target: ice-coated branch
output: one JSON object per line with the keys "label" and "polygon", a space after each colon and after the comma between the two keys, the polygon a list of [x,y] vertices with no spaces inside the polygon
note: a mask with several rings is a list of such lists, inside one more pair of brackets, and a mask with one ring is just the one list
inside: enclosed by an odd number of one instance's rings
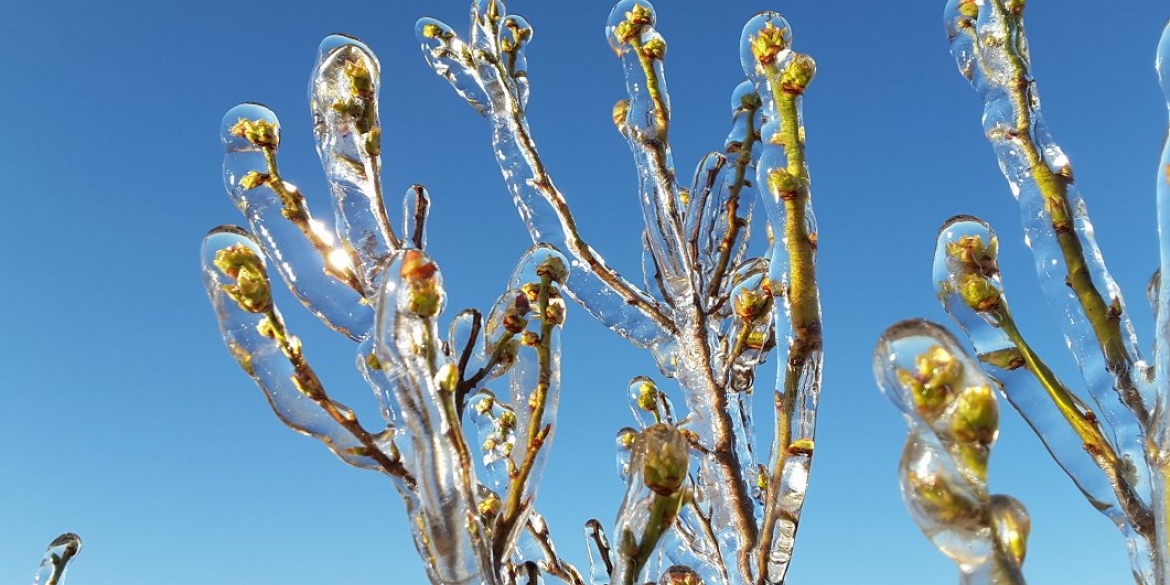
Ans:
{"label": "ice-coated branch", "polygon": [[288,331],[272,300],[272,291],[261,247],[243,230],[230,225],[214,229],[205,239],[203,247],[203,276],[208,295],[219,319],[221,332],[232,356],[264,391],[275,413],[290,427],[319,439],[347,463],[360,467],[379,470],[401,481],[404,488],[413,488],[414,480],[397,456],[392,434],[373,434],[362,427],[351,410],[330,398],[303,354],[300,341]]}
{"label": "ice-coated branch", "polygon": [[[1060,379],[1030,345],[1009,308],[998,269],[998,240],[989,225],[972,216],[956,216],[941,227],[935,252],[934,281],[937,295],[947,312],[970,338],[982,369],[996,383],[1092,505],[1116,524],[1125,536],[1136,582],[1144,584],[1170,584],[1170,547],[1166,537],[1168,461],[1163,420],[1170,388],[1166,373],[1166,290],[1156,277],[1150,289],[1158,325],[1154,346],[1157,361],[1152,369],[1143,361],[1121,292],[1105,267],[1084,202],[1075,186],[1070,163],[1044,125],[1023,22],[1024,0],[949,0],[943,18],[958,69],[983,98],[983,127],[1020,209],[1021,220],[1039,280],[1082,375],[1084,388],[1073,388]],[[1158,176],[1160,211],[1170,178],[1164,160]],[[1158,61],[1160,75],[1170,43],[1164,30]],[[1168,231],[1162,230],[1163,263]],[[930,337],[945,335],[933,325]],[[957,346],[946,351],[958,355]]]}
{"label": "ice-coated branch", "polygon": [[761,582],[780,583],[786,574],[803,504],[814,445],[816,407],[821,381],[823,347],[819,295],[816,279],[815,256],[818,235],[810,201],[810,181],[804,149],[805,133],[801,115],[801,100],[816,71],[815,63],[810,56],[791,50],[792,29],[779,14],[763,13],[746,24],[741,41],[741,61],[761,100],[765,120],[760,132],[762,149],[757,169],[759,183],[766,186],[769,194],[763,198],[772,233],[780,240],[773,245],[769,266],[770,292],[775,299],[774,318],[777,337],[788,340],[781,348],[775,393],[775,425],[758,562]]}
{"label": "ice-coated branch", "polygon": [[498,0],[478,0],[472,4],[470,39],[465,43],[448,25],[429,18],[420,19],[416,29],[425,59],[437,73],[450,81],[458,93],[489,119],[493,129],[493,142],[505,182],[534,241],[554,244],[573,260],[573,272],[565,289],[602,323],[640,346],[651,347],[667,342],[674,327],[667,310],[608,266],[579,233],[565,197],[555,186],[538,153],[524,114],[528,83],[527,70],[508,67],[524,63],[525,46],[532,36],[532,29],[518,16],[505,16],[503,3]]}
{"label": "ice-coated branch", "polygon": [[645,238],[657,268],[661,272],[667,303],[677,308],[693,297],[697,285],[690,256],[686,255],[682,219],[683,203],[680,199],[668,138],[670,121],[669,100],[664,73],[666,41],[654,28],[656,17],[652,6],[644,0],[627,0],[614,5],[605,30],[610,46],[621,59],[628,97],[614,108],[614,121],[631,148],[638,173],[640,201],[645,223]]}
{"label": "ice-coated branch", "polygon": [[65,581],[65,576],[68,563],[79,553],[82,547],[82,541],[77,534],[69,532],[60,535],[50,543],[32,581],[33,585],[63,585]]}
{"label": "ice-coated branch", "polygon": [[[952,53],[961,72],[984,98],[983,124],[1009,185],[1020,204],[1021,218],[1034,257],[1036,270],[1049,303],[1061,315],[1060,324],[1068,345],[1073,351],[1090,392],[1100,406],[1115,401],[1110,395],[1118,395],[1142,427],[1146,425],[1153,407],[1151,395],[1140,390],[1144,367],[1121,292],[1107,270],[1095,240],[1084,201],[1075,186],[1070,161],[1052,138],[1041,116],[1037,86],[1030,72],[1030,58],[1023,24],[1024,0],[949,0],[945,20]],[[1137,441],[1139,430],[1134,424],[1118,427],[1124,441]],[[1105,417],[1113,416],[1109,409],[1102,409]]]}
{"label": "ice-coated branch", "polygon": [[945,329],[924,320],[910,320],[894,325],[884,333],[874,352],[874,374],[884,395],[902,411],[909,430],[899,469],[903,498],[919,528],[938,548],[958,565],[963,585],[1023,585],[1022,566],[1031,522],[1022,504],[1007,495],[989,495],[987,483],[987,462],[998,433],[998,408],[992,383],[966,355],[957,341]]}

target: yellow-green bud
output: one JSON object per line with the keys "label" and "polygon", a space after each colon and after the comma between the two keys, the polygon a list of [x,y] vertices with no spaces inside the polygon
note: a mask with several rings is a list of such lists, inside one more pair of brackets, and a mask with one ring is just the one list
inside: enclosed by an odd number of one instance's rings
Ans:
{"label": "yellow-green bud", "polygon": [[790,38],[787,29],[783,29],[768,21],[751,42],[752,53],[760,64],[766,66],[773,64],[779,54],[789,46]]}
{"label": "yellow-green bud", "polygon": [[638,408],[648,412],[654,412],[657,410],[658,398],[658,390],[653,382],[646,378],[636,385],[636,401]]}
{"label": "yellow-green bud", "polygon": [[780,77],[780,86],[782,91],[793,94],[803,94],[808,85],[816,74],[816,65],[811,56],[801,53],[796,53],[786,66]]}
{"label": "yellow-green bud", "polygon": [[250,171],[243,176],[239,181],[239,185],[246,190],[250,190],[266,183],[269,179],[270,175],[254,171]]}
{"label": "yellow-green bud", "polygon": [[971,309],[981,312],[992,310],[998,307],[1001,301],[1001,294],[998,288],[994,286],[990,280],[977,274],[966,274],[961,277],[959,285],[959,292],[964,301]]}
{"label": "yellow-green bud", "polygon": [[966,443],[976,443],[987,446],[994,442],[998,428],[998,407],[992,387],[986,385],[966,387],[957,395],[954,413],[951,423],[951,431],[955,438]]}
{"label": "yellow-green bud", "polygon": [[279,134],[276,125],[263,119],[251,120],[240,118],[236,124],[230,129],[231,133],[236,136],[242,137],[257,146],[263,148],[277,148],[279,143]]}
{"label": "yellow-green bud", "polygon": [[768,177],[768,186],[772,193],[773,193],[782,200],[788,200],[793,199],[802,191],[802,181],[797,177],[789,173],[783,168],[778,167],[771,172]]}
{"label": "yellow-green bud", "polygon": [[620,132],[626,127],[626,121],[630,107],[630,103],[628,99],[623,99],[616,102],[612,110],[612,118],[613,122]]}
{"label": "yellow-green bud", "polygon": [[665,41],[661,37],[656,37],[645,43],[642,47],[643,56],[653,60],[660,60],[664,59],[667,48]]}
{"label": "yellow-green bud", "polygon": [[254,313],[266,313],[272,306],[270,285],[263,262],[251,248],[241,243],[217,251],[214,261],[215,266],[228,277],[236,280],[235,284],[223,285],[224,293],[237,302],[241,309]]}
{"label": "yellow-green bud", "polygon": [[733,300],[733,307],[735,314],[742,320],[750,323],[766,317],[772,306],[772,295],[764,290],[755,290],[748,288],[742,288]]}
{"label": "yellow-green bud", "polygon": [[399,273],[408,289],[408,310],[421,317],[433,317],[437,315],[441,307],[443,295],[437,279],[438,267],[421,252],[417,250],[407,250],[404,255]]}
{"label": "yellow-green bud", "polygon": [[962,0],[958,7],[958,10],[961,15],[968,18],[978,18],[979,8],[975,1],[976,0]]}
{"label": "yellow-green bud", "polygon": [[568,270],[560,256],[555,255],[551,255],[541,262],[536,268],[536,275],[543,278],[548,277],[551,281],[562,285],[568,277]]}
{"label": "yellow-green bud", "polygon": [[659,496],[672,496],[678,493],[686,479],[689,469],[689,446],[687,440],[675,427],[662,423],[658,423],[644,430],[639,436],[635,445],[634,460],[641,465],[644,484]]}

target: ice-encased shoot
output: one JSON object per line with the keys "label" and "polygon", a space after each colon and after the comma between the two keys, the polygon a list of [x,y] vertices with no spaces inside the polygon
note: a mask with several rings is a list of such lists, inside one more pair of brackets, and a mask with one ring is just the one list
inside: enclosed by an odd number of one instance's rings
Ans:
{"label": "ice-encased shoot", "polygon": [[33,585],[64,585],[67,565],[81,550],[82,542],[78,534],[68,532],[60,535],[49,544],[32,582]]}
{"label": "ice-encased shoot", "polygon": [[902,495],[912,516],[925,535],[958,566],[963,584],[1024,585],[1021,569],[1031,522],[1023,505],[1010,496],[989,493],[987,481],[988,460],[998,433],[999,413],[992,382],[964,352],[959,344],[945,329],[924,320],[909,320],[891,327],[879,342],[874,354],[874,374],[884,395],[901,410],[909,429],[899,468]]}
{"label": "ice-encased shoot", "polygon": [[[740,42],[740,60],[747,79],[732,91],[732,127],[721,149],[700,161],[690,188],[678,184],[669,141],[672,119],[664,70],[667,42],[657,29],[654,9],[646,0],[623,0],[613,8],[604,32],[625,73],[627,97],[615,105],[612,119],[632,150],[644,220],[644,283],[629,282],[608,265],[577,229],[567,196],[556,187],[537,149],[525,115],[530,83],[525,54],[534,31],[522,17],[508,14],[500,0],[475,0],[468,34],[462,38],[451,26],[428,17],[415,26],[425,60],[477,111],[490,121],[492,142],[505,183],[533,240],[552,245],[569,259],[573,268],[564,290],[600,322],[635,345],[651,351],[664,375],[677,379],[688,413],[676,418],[666,398],[648,378],[636,378],[630,387],[639,429],[623,429],[618,443],[634,449],[660,423],[685,432],[693,459],[691,495],[684,500],[675,528],[664,535],[660,556],[642,566],[646,541],[626,536],[630,502],[645,499],[627,494],[612,543],[596,520],[585,531],[594,546],[592,580],[598,583],[694,578],[709,584],[782,583],[787,571],[807,485],[822,364],[822,336],[815,266],[817,231],[811,208],[800,101],[816,70],[812,57],[793,51],[791,27],[777,12],[760,13],[746,24]],[[773,444],[766,457],[757,455],[751,399],[757,368],[776,347]],[[768,240],[761,255],[748,254],[750,225],[757,198],[766,211]],[[618,465],[633,490],[639,466],[625,459]]]}
{"label": "ice-encased shoot", "polygon": [[[1107,516],[1124,533],[1136,582],[1144,584],[1170,584],[1170,553],[1166,530],[1166,484],[1170,471],[1167,426],[1170,415],[1170,323],[1165,306],[1170,300],[1170,286],[1155,278],[1149,291],[1157,321],[1152,366],[1144,360],[1121,291],[1107,270],[1083,200],[1076,187],[1070,163],[1043,122],[1023,20],[1024,0],[949,0],[943,21],[959,70],[984,99],[983,127],[1020,209],[1022,224],[1040,283],[1084,379],[1080,389],[1060,379],[1025,339],[1009,308],[997,263],[998,241],[992,228],[977,218],[961,215],[945,222],[938,236],[933,269],[937,296],[947,312],[972,341],[979,364],[1045,444],[1046,448],[1095,508]],[[1162,274],[1170,265],[1170,142],[1157,172],[1157,184]],[[1157,68],[1164,92],[1170,101],[1170,28],[1166,28],[1158,48]]]}
{"label": "ice-encased shoot", "polygon": [[[403,499],[417,550],[433,584],[536,583],[540,572],[582,584],[579,571],[559,557],[535,504],[539,480],[556,431],[560,354],[559,337],[566,310],[560,291],[569,274],[565,257],[547,246],[535,245],[523,256],[503,293],[486,316],[472,309],[454,315],[444,335],[439,325],[447,301],[441,272],[425,250],[429,196],[417,185],[407,190],[402,232],[393,229],[384,201],[381,179],[378,60],[359,40],[333,35],[323,41],[310,91],[318,151],[334,198],[333,226],[311,216],[305,197],[282,174],[276,160],[282,134],[275,114],[259,104],[243,104],[227,112],[222,128],[226,188],[247,221],[247,227],[225,226],[212,230],[203,243],[203,278],[229,352],[264,392],[277,416],[292,429],[319,439],[348,464],[387,474]],[[332,397],[311,366],[298,338],[288,329],[274,301],[269,267],[274,266],[296,298],[323,322],[357,343],[357,366],[378,399],[385,420],[373,427],[362,423],[353,411]],[[526,558],[526,551],[539,551],[538,558]],[[520,546],[521,539],[531,540],[535,546]]]}

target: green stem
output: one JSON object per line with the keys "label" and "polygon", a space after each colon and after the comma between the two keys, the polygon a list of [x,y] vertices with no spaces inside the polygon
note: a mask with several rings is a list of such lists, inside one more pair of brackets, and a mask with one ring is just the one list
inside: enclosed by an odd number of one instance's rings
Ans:
{"label": "green stem", "polygon": [[784,236],[789,256],[789,272],[788,303],[793,337],[789,349],[783,385],[776,395],[776,447],[769,484],[758,556],[758,580],[762,584],[778,518],[777,504],[784,466],[792,450],[792,424],[801,380],[808,362],[822,347],[821,319],[815,269],[815,236],[809,232],[806,218],[809,202],[809,180],[798,102],[800,94],[783,90],[780,82],[781,70],[774,64],[769,66],[767,74],[780,120],[779,136],[771,139],[783,145],[787,159],[786,172],[794,178],[798,186],[792,193],[778,193],[785,210]]}
{"label": "green stem", "polygon": [[[543,421],[552,377],[551,360],[551,346],[554,324],[547,316],[552,281],[550,275],[541,275],[537,306],[538,316],[541,323],[539,339],[536,348],[538,363],[538,378],[531,402],[531,409],[527,433],[528,440],[523,461],[509,483],[508,493],[503,512],[496,524],[493,546],[496,560],[504,558],[504,546],[524,507],[529,503],[524,496],[529,478],[539,452],[552,429],[551,425],[544,425]],[[518,409],[529,405],[516,404]]]}
{"label": "green stem", "polygon": [[[1107,370],[1115,377],[1117,390],[1123,402],[1133,413],[1143,429],[1149,429],[1151,418],[1132,379],[1133,359],[1125,345],[1122,333],[1119,305],[1107,303],[1093,282],[1082,244],[1073,224],[1073,214],[1068,198],[1067,187],[1072,183],[1071,171],[1056,173],[1048,165],[1037,147],[1032,134],[1032,112],[1028,66],[1015,39],[1023,39],[1022,13],[1008,13],[999,2],[990,2],[993,9],[1001,11],[1000,17],[1005,24],[1006,54],[1013,81],[1007,88],[1016,114],[1015,127],[1011,137],[1021,147],[1035,183],[1043,198],[1067,271],[1066,282],[1073,291],[1096,336]],[[978,52],[980,44],[978,37],[973,44]]]}

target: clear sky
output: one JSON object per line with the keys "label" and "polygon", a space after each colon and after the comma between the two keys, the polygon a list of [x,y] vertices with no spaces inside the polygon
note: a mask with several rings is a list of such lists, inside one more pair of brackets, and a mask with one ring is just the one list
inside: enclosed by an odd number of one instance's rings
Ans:
{"label": "clear sky", "polygon": [[[385,187],[392,202],[413,182],[427,184],[434,200],[429,249],[444,270],[452,309],[491,304],[528,241],[494,164],[487,125],[424,65],[412,33],[415,19],[429,13],[464,31],[468,2],[205,1],[180,3],[52,1],[7,3],[0,12],[0,37],[10,49],[0,65],[0,244],[9,251],[0,292],[0,582],[28,582],[47,543],[66,529],[80,533],[86,546],[71,570],[71,584],[422,583],[425,578],[410,544],[400,502],[385,477],[347,467],[318,443],[283,428],[259,392],[226,354],[200,280],[198,250],[203,235],[215,225],[242,222],[222,188],[219,124],[224,111],[243,100],[265,102],[283,118],[282,171],[308,194],[318,216],[328,216],[322,172],[314,152],[305,90],[320,38],[338,30],[363,38],[382,59]],[[704,153],[720,147],[728,127],[728,94],[741,78],[737,47],[741,25],[758,10],[779,9],[795,28],[795,48],[815,57],[820,67],[804,103],[817,220],[827,359],[812,480],[789,583],[939,583],[955,580],[954,567],[919,534],[902,505],[894,475],[906,429],[899,415],[879,394],[870,375],[870,352],[884,327],[913,315],[944,321],[929,282],[933,242],[940,222],[957,213],[979,214],[998,228],[1008,292],[1026,330],[1069,381],[1077,378],[1038,296],[1011,197],[981,132],[979,99],[955,70],[941,29],[942,0],[897,3],[745,1],[718,6],[715,2],[658,2],[659,30],[667,37],[674,159],[685,177]],[[1153,189],[1166,116],[1151,62],[1168,6],[1156,0],[1031,2],[1027,23],[1047,121],[1070,157],[1094,218],[1098,237],[1148,348],[1151,328],[1142,295],[1157,261]],[[638,272],[640,216],[628,148],[610,123],[610,108],[623,94],[620,68],[602,34],[610,3],[512,1],[509,6],[537,29],[529,49],[530,123],[550,171],[573,205],[584,237],[621,271]],[[561,425],[539,498],[563,555],[583,567],[582,523],[593,516],[611,526],[623,489],[614,470],[612,436],[631,421],[623,396],[631,376],[656,373],[650,360],[572,306],[565,333]],[[1003,428],[991,467],[991,489],[1018,497],[1032,510],[1033,534],[1024,573],[1035,583],[1124,583],[1130,579],[1121,536],[1085,502],[1014,413],[1005,408]],[[330,391],[368,418],[376,415],[373,400],[353,369],[353,345],[316,322],[285,295],[282,309]]]}

